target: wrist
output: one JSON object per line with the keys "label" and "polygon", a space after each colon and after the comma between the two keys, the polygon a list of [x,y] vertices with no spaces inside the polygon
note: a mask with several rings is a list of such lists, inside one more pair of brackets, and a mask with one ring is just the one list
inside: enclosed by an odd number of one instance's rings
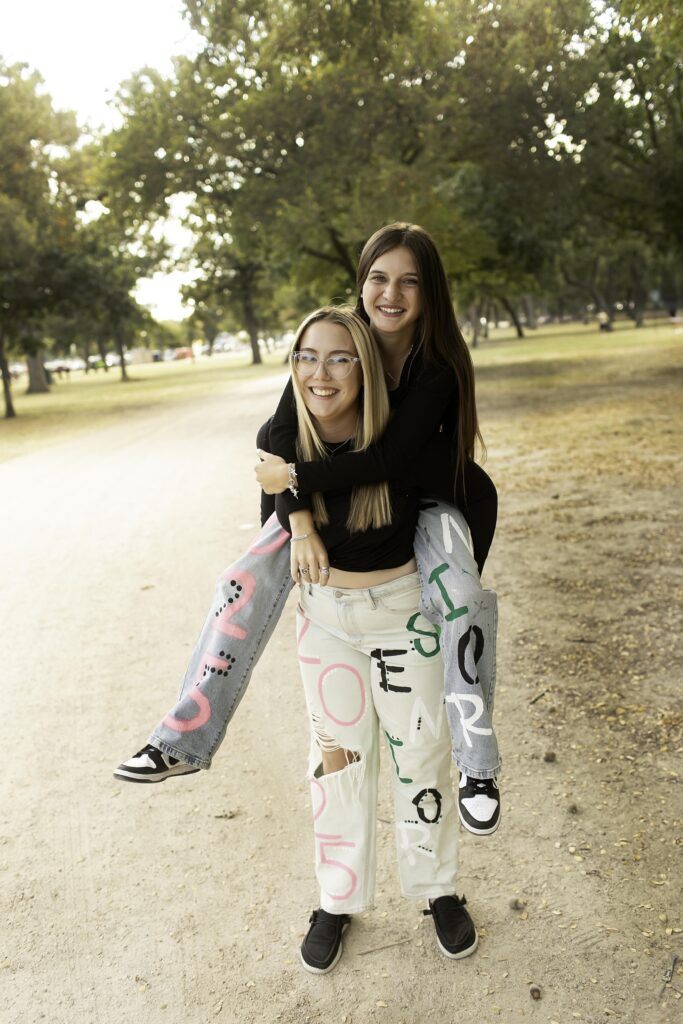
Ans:
{"label": "wrist", "polygon": [[292,535],[290,539],[292,542],[297,541],[303,541],[318,533],[315,529],[314,529],[300,535]]}
{"label": "wrist", "polygon": [[303,509],[289,513],[290,532],[297,535],[311,531],[315,529],[313,518],[311,511],[307,509]]}
{"label": "wrist", "polygon": [[296,467],[294,463],[289,463],[287,466],[287,487],[295,498],[298,498],[298,481],[296,471]]}

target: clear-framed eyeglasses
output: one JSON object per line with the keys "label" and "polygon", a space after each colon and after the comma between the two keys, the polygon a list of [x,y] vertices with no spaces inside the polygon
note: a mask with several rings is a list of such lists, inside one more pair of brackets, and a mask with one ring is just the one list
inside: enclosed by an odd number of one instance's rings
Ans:
{"label": "clear-framed eyeglasses", "polygon": [[322,363],[328,376],[333,379],[340,380],[346,378],[352,371],[355,365],[360,362],[360,357],[343,354],[336,354],[321,360],[315,355],[309,352],[301,351],[296,351],[291,354],[291,359],[294,367],[299,376],[304,377],[312,376],[316,371],[320,363]]}

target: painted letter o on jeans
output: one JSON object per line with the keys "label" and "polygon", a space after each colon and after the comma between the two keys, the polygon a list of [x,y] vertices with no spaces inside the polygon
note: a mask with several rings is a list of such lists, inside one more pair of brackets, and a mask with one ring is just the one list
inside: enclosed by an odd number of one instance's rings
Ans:
{"label": "painted letter o on jeans", "polygon": [[[351,726],[357,724],[363,716],[366,706],[366,697],[364,684],[360,674],[353,666],[341,663],[336,663],[328,666],[321,672],[318,681],[318,689],[321,705],[325,714],[335,723],[342,726]],[[358,683],[360,695],[360,706],[358,712],[355,717],[347,720],[343,720],[334,715],[330,710],[325,699],[325,682],[330,673],[339,670],[350,673]]]}

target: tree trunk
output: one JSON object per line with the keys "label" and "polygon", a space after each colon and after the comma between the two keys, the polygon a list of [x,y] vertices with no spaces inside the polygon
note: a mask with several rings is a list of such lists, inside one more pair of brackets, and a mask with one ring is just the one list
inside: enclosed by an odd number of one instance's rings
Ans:
{"label": "tree trunk", "polygon": [[513,305],[503,294],[499,296],[500,301],[509,314],[515,327],[518,338],[523,339],[525,336],[523,329]]}
{"label": "tree trunk", "polygon": [[120,362],[121,376],[121,382],[128,382],[129,378],[127,372],[125,360],[125,344],[122,332],[117,331],[115,335],[115,343]]}
{"label": "tree trunk", "polygon": [[249,335],[252,353],[252,365],[258,365],[262,363],[262,359],[258,341],[258,327],[253,305],[251,291],[247,284],[244,290],[242,298],[242,303],[246,329]]}
{"label": "tree trunk", "polygon": [[483,333],[484,340],[489,340],[490,334],[489,335],[490,327],[492,305],[490,301],[484,300],[482,307],[482,314],[484,318]]}
{"label": "tree trunk", "polygon": [[[572,277],[564,266],[560,268],[566,283],[580,291],[589,294],[596,308],[606,316],[606,322],[600,324],[600,329],[611,331],[613,329],[614,313],[613,307],[599,289],[596,284],[599,267],[599,257],[594,262],[590,280],[584,281]],[[586,317],[584,323],[589,322]]]}
{"label": "tree trunk", "polygon": [[606,275],[604,293],[610,325],[612,325],[616,317],[615,308],[614,264],[611,262],[607,262]]}
{"label": "tree trunk", "polygon": [[469,316],[473,326],[473,335],[471,343],[471,348],[477,348],[482,330],[481,319],[484,306],[484,300],[480,300],[475,303],[472,303],[469,310]]}
{"label": "tree trunk", "polygon": [[632,284],[632,315],[636,329],[644,326],[646,298],[646,292],[643,280],[640,263],[636,261],[632,261],[630,268]]}
{"label": "tree trunk", "polygon": [[26,394],[36,394],[49,393],[49,386],[43,362],[43,351],[39,349],[34,356],[27,353],[26,357],[29,379]]}
{"label": "tree trunk", "polygon": [[0,370],[2,377],[5,405],[5,418],[16,418],[16,412],[13,405],[11,389],[11,377],[4,347],[4,339],[0,331]]}
{"label": "tree trunk", "polygon": [[608,300],[596,286],[591,286],[589,290],[595,304],[599,310],[603,313],[606,318],[604,322],[600,323],[600,330],[612,331],[614,326],[614,308]]}
{"label": "tree trunk", "polygon": [[536,330],[538,325],[537,324],[536,314],[534,306],[533,298],[530,294],[523,297],[523,306],[528,328],[532,330]]}
{"label": "tree trunk", "polygon": [[103,363],[105,373],[108,373],[109,369],[106,358],[106,351],[105,344],[103,339],[98,339],[97,344],[99,354],[101,359]]}

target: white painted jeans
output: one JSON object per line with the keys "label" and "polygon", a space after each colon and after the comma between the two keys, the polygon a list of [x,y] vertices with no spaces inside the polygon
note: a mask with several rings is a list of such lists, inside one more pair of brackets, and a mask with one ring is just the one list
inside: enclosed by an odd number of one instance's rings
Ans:
{"label": "white painted jeans", "polygon": [[[420,613],[420,582],[417,572],[377,587],[356,590],[302,585],[297,616],[298,655],[311,724],[311,750],[309,768],[314,825],[316,873],[321,892],[319,905],[329,913],[359,913],[373,906],[376,862],[376,812],[380,728],[391,752],[397,850],[401,889],[406,897],[425,900],[455,893],[457,864],[457,817],[450,775],[451,741],[445,709],[442,656],[426,653],[419,639],[430,626]],[[345,749],[355,757],[342,770],[324,775],[321,750]]]}

